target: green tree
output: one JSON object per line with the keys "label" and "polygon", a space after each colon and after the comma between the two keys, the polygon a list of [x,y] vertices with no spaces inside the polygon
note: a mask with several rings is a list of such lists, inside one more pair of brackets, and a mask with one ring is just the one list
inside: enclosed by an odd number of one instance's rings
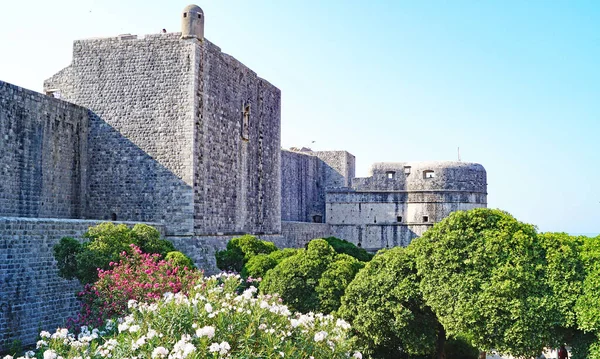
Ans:
{"label": "green tree", "polygon": [[284,259],[272,269],[267,272],[260,286],[261,292],[271,294],[278,293],[291,309],[305,313],[311,311],[323,311],[328,313],[336,310],[340,305],[340,301],[346,287],[354,277],[363,264],[354,258],[345,254],[337,254],[331,246],[323,239],[315,239],[308,243],[307,249],[298,250],[297,253]]}
{"label": "green tree", "polygon": [[254,256],[249,259],[242,269],[241,275],[245,278],[251,277],[255,279],[264,278],[267,272],[271,269],[275,268],[275,266],[285,259],[298,253],[298,249],[286,248],[281,250],[277,250],[268,254],[259,254]]}
{"label": "green tree", "polygon": [[250,258],[259,254],[268,254],[277,250],[278,248],[271,242],[265,241],[251,235],[245,235],[231,239],[228,243],[225,250],[219,251],[217,252],[216,257],[217,267],[222,270],[227,271],[241,272],[244,266]]}
{"label": "green tree", "polygon": [[328,237],[324,238],[334,249],[338,253],[343,254],[347,254],[359,260],[360,261],[367,262],[372,259],[373,255],[369,253],[365,250],[356,246],[352,243],[335,237]]}
{"label": "green tree", "polygon": [[551,340],[555,323],[560,322],[560,316],[553,304],[552,291],[546,279],[546,265],[545,250],[533,226],[520,222],[504,211],[488,209],[476,209],[468,211],[457,211],[438,223],[408,246],[415,255],[417,271],[421,279],[420,288],[427,304],[431,307],[450,336],[464,334],[471,338],[477,347],[486,350],[495,349],[503,353],[530,357],[537,356]]}
{"label": "green tree", "polygon": [[83,284],[92,283],[98,280],[97,269],[108,270],[110,262],[117,262],[122,252],[131,253],[131,244],[135,244],[145,253],[157,253],[164,257],[170,252],[175,251],[173,244],[166,240],[160,238],[160,232],[153,227],[143,224],[136,224],[132,229],[123,224],[116,225],[113,223],[107,222],[89,228],[83,237],[88,240],[82,243],[72,238],[64,237],[53,249],[59,270],[59,275],[67,279],[77,279]]}
{"label": "green tree", "polygon": [[405,248],[397,247],[379,252],[355,277],[346,290],[338,314],[351,323],[360,341],[370,355],[383,358],[406,358],[418,355],[430,355],[435,352],[438,344],[438,336],[442,335],[442,344],[445,337],[443,330],[435,315],[422,299],[414,259]]}
{"label": "green tree", "polygon": [[[584,333],[586,340],[579,339],[578,342],[582,343],[580,351],[586,354],[589,359],[600,359],[600,265],[600,236],[593,238],[585,238],[583,242],[581,258],[584,266],[585,278],[583,281],[582,292],[577,301],[575,306],[578,328]],[[586,344],[590,346],[586,349],[589,353],[583,348]]]}
{"label": "green tree", "polygon": [[341,304],[341,299],[344,294],[346,289],[355,277],[359,270],[363,268],[365,264],[353,257],[346,254],[337,254],[334,258],[334,260],[321,275],[317,287],[315,288],[319,301],[319,305],[318,310],[325,313],[331,313],[337,310]]}

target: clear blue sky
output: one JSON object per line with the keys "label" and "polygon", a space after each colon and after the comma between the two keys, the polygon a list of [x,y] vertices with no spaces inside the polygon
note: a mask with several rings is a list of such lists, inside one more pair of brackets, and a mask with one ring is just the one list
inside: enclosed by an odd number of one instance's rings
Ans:
{"label": "clear blue sky", "polygon": [[[600,39],[600,1],[400,1],[198,0],[206,15],[205,36],[282,90],[282,147],[309,146],[316,150],[346,149],[357,157],[357,175],[365,176],[372,161],[454,160],[459,145],[463,160],[484,164],[488,174],[489,207],[505,209],[521,220],[538,225],[541,231],[600,232]],[[70,63],[73,39],[113,36],[121,33],[144,34],[179,30],[179,13],[189,2],[140,0],[5,1],[0,8],[0,79],[34,90],[41,90],[43,80]]]}

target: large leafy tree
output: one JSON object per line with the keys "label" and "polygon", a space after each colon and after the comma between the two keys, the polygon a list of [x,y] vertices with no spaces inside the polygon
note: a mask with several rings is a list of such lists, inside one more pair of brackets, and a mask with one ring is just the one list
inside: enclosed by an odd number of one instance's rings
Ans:
{"label": "large leafy tree", "polygon": [[577,318],[578,328],[586,334],[585,339],[582,346],[589,344],[589,352],[583,352],[589,359],[600,359],[600,236],[593,238],[586,238],[582,247],[582,253],[581,255],[584,267],[585,275],[583,283],[581,296],[577,300],[575,311]]}
{"label": "large leafy tree", "polygon": [[506,212],[489,209],[475,209],[470,211],[455,212],[429,230],[420,238],[413,241],[409,247],[416,257],[416,265],[420,279],[420,287],[426,303],[431,307],[449,335],[467,334],[479,348],[486,350],[494,349],[517,356],[537,356],[545,345],[551,341],[554,325],[562,320],[552,300],[552,291],[545,277],[546,259],[544,247],[541,243],[533,226],[518,221]]}
{"label": "large leafy tree", "polygon": [[271,294],[278,293],[291,309],[305,313],[311,311],[333,312],[339,308],[341,298],[347,286],[364,264],[351,256],[344,254],[337,254],[333,248],[323,239],[316,239],[309,242],[307,249],[298,250],[297,253],[284,259],[272,269],[268,270],[260,286],[262,292]]}
{"label": "large leafy tree", "polygon": [[351,322],[360,340],[370,353],[377,357],[392,358],[404,358],[416,355],[430,354],[435,350],[438,336],[445,338],[442,328],[433,312],[425,305],[421,294],[414,260],[404,248],[398,247],[388,250],[380,251],[357,275],[347,288],[338,314]]}

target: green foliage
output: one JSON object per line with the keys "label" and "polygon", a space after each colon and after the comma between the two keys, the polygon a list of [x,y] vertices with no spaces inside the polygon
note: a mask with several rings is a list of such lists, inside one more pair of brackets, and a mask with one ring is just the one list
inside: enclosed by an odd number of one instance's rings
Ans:
{"label": "green foliage", "polygon": [[[300,312],[319,311],[329,313],[339,309],[341,298],[347,286],[364,264],[351,256],[344,254],[337,254],[331,246],[323,239],[316,239],[309,242],[307,249],[288,251],[288,257],[283,259],[280,263],[266,273],[260,287],[264,293],[278,293],[289,307]],[[281,258],[285,255],[275,252],[268,256]],[[274,262],[272,257],[269,261],[269,266]]]}
{"label": "green foliage", "polygon": [[12,356],[16,357],[22,354],[23,352],[23,348],[22,341],[17,339],[16,339],[12,341],[8,350],[8,353]]}
{"label": "green foliage", "polygon": [[291,248],[286,248],[279,250],[269,253],[269,257],[273,259],[278,263],[279,263],[286,258],[295,255],[299,252],[299,249]]}
{"label": "green foliage", "polygon": [[435,349],[439,326],[436,316],[424,303],[419,287],[414,260],[406,249],[399,247],[388,250],[382,250],[359,272],[347,288],[342,300],[342,304],[337,314],[350,321],[361,343],[366,347],[368,352],[377,357],[391,358],[402,357],[406,353],[413,355],[430,355]]}
{"label": "green foliage", "polygon": [[251,235],[246,235],[234,238],[229,241],[227,245],[226,250],[218,251],[216,255],[217,267],[222,270],[227,271],[232,271],[240,273],[245,265],[251,257],[260,254],[268,254],[272,252],[277,251],[277,247],[271,242],[265,241]]}
{"label": "green foliage", "polygon": [[57,261],[57,265],[59,269],[59,275],[68,280],[76,278],[77,268],[77,256],[82,252],[83,248],[82,244],[74,238],[67,237],[63,237],[58,244],[54,246],[53,250],[54,256]]}
{"label": "green foliage", "polygon": [[427,305],[431,307],[450,336],[464,333],[473,339],[474,345],[487,350],[492,349],[517,356],[537,356],[552,337],[553,324],[561,320],[552,303],[552,293],[545,279],[546,262],[544,249],[533,226],[519,222],[507,213],[499,210],[476,209],[468,211],[457,211],[435,225],[420,238],[413,241],[409,247],[415,254],[418,273],[421,278],[420,287]]}
{"label": "green foliage", "polygon": [[89,241],[79,244],[75,239],[64,237],[54,248],[54,256],[58,263],[59,275],[69,279],[77,278],[83,284],[94,283],[98,278],[97,269],[108,270],[110,262],[117,262],[122,252],[131,253],[131,244],[135,244],[145,253],[157,253],[164,257],[168,252],[175,251],[174,246],[168,241],[160,238],[160,233],[153,227],[143,224],[137,224],[131,229],[123,224],[116,225],[107,221],[91,228],[82,236]]}
{"label": "green foliage", "polygon": [[446,358],[453,359],[478,359],[479,355],[479,350],[470,343],[470,341],[463,336],[457,336],[457,337],[449,339],[445,342],[445,350]]}
{"label": "green foliage", "polygon": [[322,274],[333,260],[336,254],[332,247],[325,240],[320,239],[310,241],[307,249],[299,250],[296,255],[286,258],[274,268],[269,271],[263,279],[260,287],[262,292],[272,294],[278,293],[289,307],[294,310],[306,313],[310,311],[316,311],[319,306],[319,299],[316,290],[319,280]]}
{"label": "green foliage", "polygon": [[584,331],[600,333],[600,241],[600,236],[593,238],[585,238],[582,250],[582,259],[584,264],[584,268],[586,276],[583,282],[583,289],[582,294],[578,299],[576,306],[576,310],[579,328]]}
{"label": "green foliage", "polygon": [[[244,266],[242,270],[242,277],[247,278],[251,277],[254,278],[263,278],[267,272],[271,269],[275,268],[278,263],[276,259],[272,258],[270,254],[258,254],[258,255],[251,257],[248,261]],[[272,253],[277,253],[277,251]]]}
{"label": "green foliage", "polygon": [[168,252],[165,258],[166,261],[171,263],[174,267],[191,269],[196,269],[196,267],[193,262],[189,257],[178,251],[170,251],[172,252]]}
{"label": "green foliage", "polygon": [[327,237],[329,238],[324,238],[334,249],[338,253],[343,254],[347,254],[361,261],[366,262],[370,261],[374,256],[365,250],[356,246],[352,243],[335,237]]}
{"label": "green foliage", "polygon": [[341,298],[344,294],[347,287],[359,271],[364,267],[364,263],[351,256],[344,254],[337,254],[333,261],[322,274],[315,290],[319,300],[319,306],[318,310],[327,313],[331,313],[337,310],[341,304]]}

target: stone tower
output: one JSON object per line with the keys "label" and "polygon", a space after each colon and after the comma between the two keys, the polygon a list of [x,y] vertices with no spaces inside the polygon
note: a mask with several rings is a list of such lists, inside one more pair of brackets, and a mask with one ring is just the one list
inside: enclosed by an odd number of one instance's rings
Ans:
{"label": "stone tower", "polygon": [[199,40],[204,40],[204,15],[203,11],[199,6],[195,5],[188,5],[183,11],[181,21],[181,35],[182,39],[195,38]]}

